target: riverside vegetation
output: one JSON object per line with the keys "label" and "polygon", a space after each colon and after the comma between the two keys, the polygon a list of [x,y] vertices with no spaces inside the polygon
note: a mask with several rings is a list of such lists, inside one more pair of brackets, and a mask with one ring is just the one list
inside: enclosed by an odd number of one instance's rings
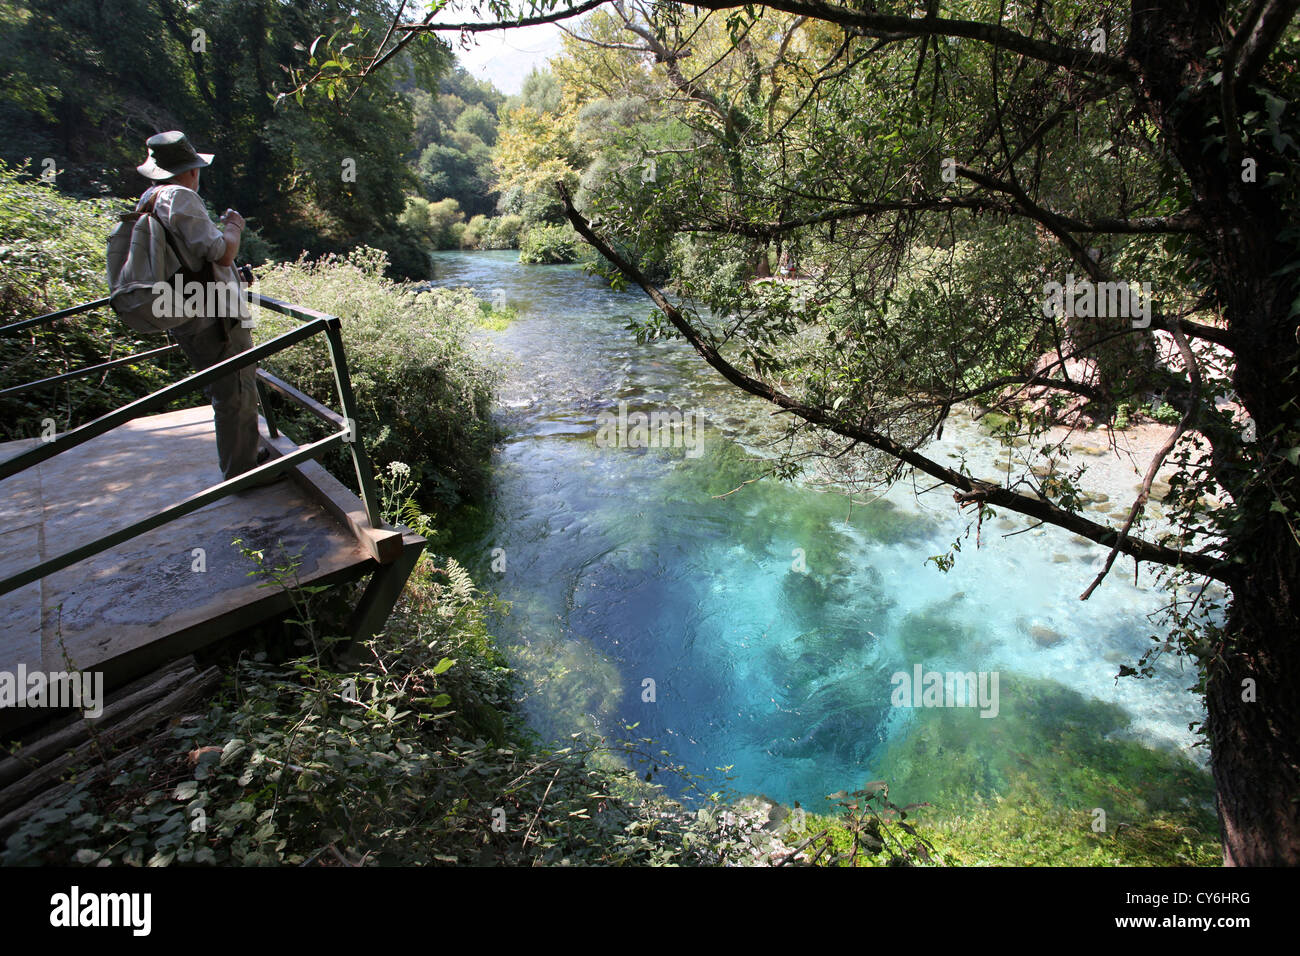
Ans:
{"label": "riverside vegetation", "polygon": [[[1204,790],[1204,779],[1187,762],[1107,738],[1117,719],[1109,707],[1080,699],[1047,708],[1060,718],[1045,722],[1031,717],[1035,698],[1061,689],[1025,685],[1023,710],[1008,713],[1007,739],[1030,735],[1056,758],[1027,765],[1013,746],[994,765],[963,746],[965,712],[934,712],[886,758],[882,781],[830,796],[823,808],[787,808],[727,790],[725,767],[700,777],[629,725],[619,740],[580,733],[560,746],[536,738],[516,711],[513,676],[493,644],[487,621],[496,604],[448,554],[445,526],[482,494],[494,433],[490,418],[493,378],[477,330],[509,320],[464,290],[421,293],[384,277],[384,253],[361,248],[345,256],[271,264],[258,270],[264,292],[341,314],[354,381],[389,520],[407,523],[431,539],[384,633],[357,648],[334,637],[356,591],[297,587],[294,554],[244,548],[250,572],[294,595],[295,613],[281,625],[260,630],[213,656],[228,666],[224,688],[195,713],[139,747],[130,769],[111,780],[80,785],[7,833],[0,864],[495,864],[506,863],[691,864],[808,863],[825,865],[1040,863],[1065,864],[1212,864],[1219,856],[1213,818],[1186,796]],[[102,278],[93,264],[111,220],[112,203],[71,200],[13,168],[0,167],[0,212],[6,243],[0,254],[0,298],[10,315],[31,315],[103,295]],[[3,342],[5,385],[145,345],[109,318],[92,316]],[[126,367],[3,407],[9,438],[30,436],[57,403],[62,428],[184,373],[167,362]],[[317,394],[328,394],[327,364],[300,346],[277,356],[276,371]],[[1094,834],[1087,811],[1101,797],[1147,811],[1140,820]],[[1076,799],[1068,806],[1043,806],[1026,784],[1035,774],[1069,777]],[[666,797],[657,782],[669,774],[684,779],[699,802],[689,806]],[[944,793],[943,806],[901,805],[912,792]],[[747,467],[732,460],[714,484],[724,488]],[[275,333],[279,321],[263,311],[259,338]],[[305,423],[286,415],[284,425],[300,441]]]}

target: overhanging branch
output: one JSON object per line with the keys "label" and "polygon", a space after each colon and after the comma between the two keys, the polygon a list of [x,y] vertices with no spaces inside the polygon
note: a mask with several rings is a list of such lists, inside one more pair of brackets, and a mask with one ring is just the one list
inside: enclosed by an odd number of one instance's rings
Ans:
{"label": "overhanging branch", "polygon": [[[850,8],[821,0],[765,0],[764,7],[837,24],[871,37],[914,38],[939,36],[973,40],[1038,61],[1067,68],[1078,73],[1106,75],[1130,81],[1136,78],[1136,69],[1125,59],[1036,39],[997,24],[926,16],[920,17],[897,16]],[[694,0],[692,6],[715,10],[738,8],[747,5],[733,0]]]}
{"label": "overhanging branch", "polygon": [[995,483],[970,477],[947,467],[867,427],[832,419],[823,408],[804,404],[768,384],[743,373],[725,359],[644,274],[595,233],[586,218],[578,212],[563,181],[556,183],[567,217],[577,232],[627,277],[641,287],[679,333],[707,363],[732,384],[783,409],[816,426],[877,449],[959,490],[955,497],[961,504],[975,503],[1001,507],[1062,528],[1139,560],[1169,566],[1180,566],[1230,584],[1235,576],[1234,569],[1222,560],[1208,554],[1181,551],[1159,544],[1120,535],[1115,529],[1060,508],[1049,501],[1024,495]]}

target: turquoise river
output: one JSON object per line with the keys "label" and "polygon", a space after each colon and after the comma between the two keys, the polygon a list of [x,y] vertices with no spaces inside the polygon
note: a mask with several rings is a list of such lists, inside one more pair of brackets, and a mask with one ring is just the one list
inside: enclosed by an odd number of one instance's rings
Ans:
{"label": "turquoise river", "polygon": [[[1073,809],[1104,808],[1114,821],[1209,800],[1204,752],[1189,726],[1202,718],[1192,667],[1167,654],[1150,680],[1115,679],[1120,663],[1134,664],[1158,632],[1151,617],[1165,601],[1151,578],[1118,569],[1088,602],[1079,601],[1098,549],[1061,531],[1004,514],[983,526],[979,548],[950,492],[910,478],[856,503],[807,483],[753,481],[772,408],[734,392],[681,341],[638,345],[626,325],[651,309],[640,292],[618,292],[574,266],[520,266],[514,252],[436,254],[435,284],[467,287],[516,309],[519,318],[503,331],[485,334],[490,361],[503,371],[498,412],[504,431],[485,514],[454,546],[481,586],[510,604],[493,629],[521,680],[522,703],[534,728],[547,739],[587,730],[618,737],[627,723],[694,772],[709,773],[735,791],[825,810],[827,794],[885,779],[895,800],[955,805],[973,794],[1026,796]],[[596,440],[602,423],[620,411],[687,411],[701,417],[695,448],[645,448]],[[975,673],[996,696],[981,708],[893,706],[898,674]],[[976,474],[991,474],[1007,450],[966,417],[955,420],[927,452],[943,461],[965,458]],[[946,574],[928,561],[962,538],[962,549]],[[1128,505],[1133,492],[1125,485],[1111,503]]]}

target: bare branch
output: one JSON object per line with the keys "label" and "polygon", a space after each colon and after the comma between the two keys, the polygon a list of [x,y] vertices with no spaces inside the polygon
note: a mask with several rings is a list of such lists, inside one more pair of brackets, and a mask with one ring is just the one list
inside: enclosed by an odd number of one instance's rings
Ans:
{"label": "bare branch", "polygon": [[1175,329],[1172,333],[1188,370],[1193,386],[1186,410],[1177,426],[1149,463],[1138,494],[1121,529],[1120,536],[1112,547],[1104,565],[1095,578],[1080,596],[1080,600],[1087,600],[1104,579],[1114,562],[1136,519],[1144,512],[1156,474],[1194,419],[1200,403],[1200,375],[1195,356],[1181,331]]}
{"label": "bare branch", "polygon": [[[964,209],[1021,216],[1025,215],[1017,205],[976,197],[935,197],[929,198],[852,204],[818,213],[772,223],[730,221],[722,223],[689,227],[685,231],[742,235],[753,238],[772,238],[812,225],[901,211],[942,211],[952,209]],[[1094,234],[1175,234],[1192,233],[1203,226],[1199,217],[1188,209],[1171,215],[1130,218],[1102,218],[1083,220],[1052,213],[1056,221],[1072,231]]]}
{"label": "bare branch", "polygon": [[606,3],[609,0],[587,0],[577,6],[530,17],[522,17],[516,20],[477,22],[465,22],[452,24],[431,22],[430,17],[418,24],[401,25],[396,29],[409,33],[434,32],[483,32],[524,27],[556,22],[578,16]]}
{"label": "bare branch", "polygon": [[[938,18],[897,16],[850,8],[821,0],[768,0],[764,7],[834,23],[871,37],[913,38],[939,36],[970,39],[1038,61],[1066,68],[1076,72],[1108,75],[1128,81],[1136,79],[1136,70],[1129,60],[1036,39],[999,25],[975,21]],[[734,0],[695,0],[694,6],[715,10],[745,6]]]}

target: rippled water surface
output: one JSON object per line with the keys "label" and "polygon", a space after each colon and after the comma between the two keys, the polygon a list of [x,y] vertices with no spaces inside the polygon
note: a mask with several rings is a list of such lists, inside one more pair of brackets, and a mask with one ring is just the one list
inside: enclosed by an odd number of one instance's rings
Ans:
{"label": "rippled water surface", "polygon": [[[1033,529],[1014,515],[985,524],[979,549],[971,536],[946,575],[925,559],[945,552],[970,524],[943,489],[917,496],[931,481],[905,482],[866,506],[798,484],[757,481],[721,499],[752,474],[753,445],[771,407],[735,393],[683,343],[637,344],[626,324],[650,310],[641,293],[619,292],[569,266],[520,266],[513,252],[438,254],[435,281],[504,298],[520,315],[507,330],[488,334],[505,372],[498,411],[508,436],[499,450],[486,522],[457,548],[481,583],[512,605],[494,630],[523,680],[527,712],[536,729],[551,738],[587,728],[615,734],[624,720],[697,771],[730,765],[733,788],[820,808],[826,794],[884,777],[906,800],[940,800],[956,791],[1000,792],[1020,781],[1066,804],[1094,797],[1070,768],[1086,763],[1101,780],[1183,773],[1197,759],[1187,725],[1201,716],[1190,673],[1164,663],[1155,680],[1115,682],[1119,662],[1132,663],[1150,644],[1150,615],[1163,601],[1146,580],[1115,572],[1089,602],[1079,602],[1096,550],[1053,528]],[[698,458],[673,449],[597,447],[598,416],[622,403],[633,409],[701,410],[705,421]],[[999,673],[999,716],[981,719],[978,709],[928,710],[891,707],[891,676],[923,670]],[[966,457],[985,475],[1001,451],[972,424],[956,422],[930,454]],[[505,570],[492,571],[493,549],[504,549]],[[647,679],[654,682],[654,702],[644,701]]]}

